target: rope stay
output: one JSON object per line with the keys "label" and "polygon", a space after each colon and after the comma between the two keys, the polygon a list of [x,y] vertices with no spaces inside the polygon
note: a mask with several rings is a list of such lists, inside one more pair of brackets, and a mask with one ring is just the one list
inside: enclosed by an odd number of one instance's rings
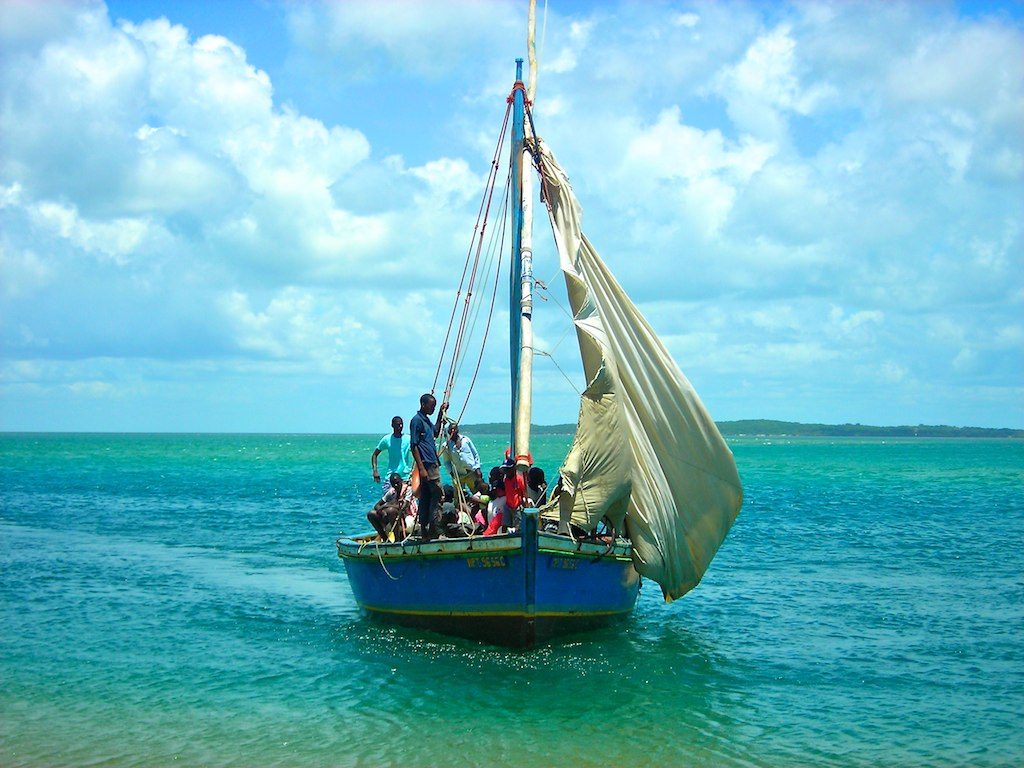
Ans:
{"label": "rope stay", "polygon": [[[506,118],[495,151],[495,158],[492,164],[492,173],[489,179],[489,186],[485,191],[486,205],[484,209],[482,226],[476,236],[476,247],[460,320],[453,347],[449,372],[443,394],[442,402],[449,402],[454,384],[461,352],[466,340],[466,325],[471,314],[473,290],[480,265],[481,254],[483,250],[487,222],[489,217],[494,194],[497,164],[508,123],[511,106],[506,108]],[[456,296],[456,305],[459,303]]]}
{"label": "rope stay", "polygon": [[473,251],[473,247],[479,237],[482,240],[486,226],[488,213],[495,183],[500,165],[499,159],[511,112],[511,103],[506,109],[498,140],[489,170],[472,235],[467,252],[463,269],[446,332],[442,349],[431,388],[431,394],[435,392],[440,373],[445,357],[450,339],[452,329]]}
{"label": "rope stay", "polygon": [[[431,392],[436,392],[442,369],[447,359],[447,372],[440,400],[448,403],[469,359],[469,343],[476,335],[484,305],[489,304],[473,370],[457,418],[446,418],[451,423],[458,424],[464,416],[480,372],[494,313],[503,264],[511,201],[512,164],[514,147],[510,153],[503,193],[497,206],[493,206],[502,146],[507,134],[513,99],[516,90],[527,90],[523,84],[517,82],[508,96],[506,111],[481,200],[475,225],[450,315],[443,346],[437,365]],[[537,171],[542,171],[542,159],[532,111],[532,99],[526,98],[525,110],[529,131],[523,141]],[[533,348],[535,353],[548,358],[578,395],[581,391],[553,357],[553,353],[574,327],[572,322],[549,352]],[[535,279],[534,284],[542,293],[539,298],[554,302],[571,321],[576,319],[552,293],[545,282]],[[488,229],[492,208],[501,213],[501,225]],[[547,202],[542,173],[540,173],[542,201]],[[438,442],[448,439],[442,433]]]}
{"label": "rope stay", "polygon": [[[482,341],[472,377],[468,386],[465,398],[456,423],[461,422],[477,379],[481,365],[491,324],[493,318],[498,286],[500,282],[502,259],[504,253],[505,235],[505,226],[503,222],[499,251],[498,262],[495,274],[490,305]],[[511,184],[511,176],[506,191],[507,195]],[[504,217],[506,223],[509,217]]]}
{"label": "rope stay", "polygon": [[576,394],[581,397],[583,396],[581,391],[558,363],[557,361],[551,353],[534,347],[533,351],[535,355],[546,357],[550,360],[555,367],[562,375]]}
{"label": "rope stay", "polygon": [[491,325],[503,263],[503,252],[507,234],[508,220],[507,209],[510,204],[512,163],[510,159],[500,201],[497,206],[501,221],[500,226],[489,227],[501,163],[502,149],[506,140],[512,109],[512,96],[522,85],[517,83],[510,94],[479,207],[476,221],[451,311],[443,345],[437,364],[431,390],[432,395],[437,391],[441,372],[447,365],[446,374],[439,399],[443,403],[450,403],[451,397],[469,354],[469,342],[475,336],[488,291],[490,295],[489,307],[475,367],[461,409],[459,421],[464,413],[477,378]]}
{"label": "rope stay", "polygon": [[[502,215],[502,227],[492,230],[492,237],[485,263],[484,276],[489,275],[493,270],[493,276],[490,307],[488,317],[487,331],[489,331],[489,325],[496,299],[498,282],[500,278],[507,226],[510,218],[506,215]],[[467,338],[473,338],[483,307],[483,301],[478,301],[475,307],[473,315],[467,330]],[[511,189],[511,175],[507,179],[500,209],[507,214]],[[457,381],[463,367],[469,345],[465,345],[457,363],[455,377]],[[486,342],[488,332],[485,332],[480,352],[481,357],[483,352],[483,346]],[[497,268],[492,270],[491,266],[494,262],[497,253]],[[487,287],[486,282],[482,288],[485,296]]]}

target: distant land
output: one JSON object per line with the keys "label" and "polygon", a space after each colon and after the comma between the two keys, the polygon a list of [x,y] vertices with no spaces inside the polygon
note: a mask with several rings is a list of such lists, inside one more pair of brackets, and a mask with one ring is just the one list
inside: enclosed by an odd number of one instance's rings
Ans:
{"label": "distant land", "polygon": [[[800,436],[823,437],[914,437],[933,438],[942,437],[965,438],[1024,438],[1024,430],[1003,428],[959,427],[943,425],[891,426],[876,426],[857,424],[843,424],[835,425],[791,422],[772,420],[739,420],[717,422],[717,426],[724,436],[731,437],[746,436]],[[462,424],[466,434],[494,435],[507,434],[510,428],[508,423]],[[534,425],[530,428],[534,434],[551,435],[573,435],[576,424],[559,424],[555,425]]]}

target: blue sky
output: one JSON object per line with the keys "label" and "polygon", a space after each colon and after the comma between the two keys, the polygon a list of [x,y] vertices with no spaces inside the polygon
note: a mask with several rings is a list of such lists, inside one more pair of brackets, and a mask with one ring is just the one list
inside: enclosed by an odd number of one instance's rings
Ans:
{"label": "blue sky", "polygon": [[[392,413],[410,415],[430,382],[517,56],[525,52],[525,3],[3,2],[0,6],[0,344],[0,428],[14,430],[383,432]],[[590,239],[649,318],[715,418],[1024,427],[1024,27],[1021,3],[590,3],[549,0],[540,55],[537,125],[573,178]],[[507,414],[507,316],[500,316],[466,420],[497,421]],[[544,357],[537,362],[536,421],[574,421],[577,397],[560,372]],[[563,314],[546,302],[537,309],[538,344],[578,379],[579,366]],[[544,221],[537,220],[537,273],[546,280],[557,270]]]}

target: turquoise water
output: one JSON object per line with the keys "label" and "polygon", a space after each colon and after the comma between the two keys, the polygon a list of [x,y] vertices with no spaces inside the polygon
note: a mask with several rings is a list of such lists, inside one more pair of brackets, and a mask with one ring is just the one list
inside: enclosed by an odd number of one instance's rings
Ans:
{"label": "turquoise water", "polygon": [[[1024,765],[1024,441],[739,440],[733,443],[747,495],[743,513],[699,588],[669,607],[647,583],[630,624],[519,653],[373,623],[358,613],[332,543],[339,533],[363,530],[362,514],[374,497],[368,462],[373,436],[242,436],[0,435],[0,764],[7,766],[114,765],[314,766],[547,765],[869,766]],[[565,446],[565,438],[542,438],[533,451],[551,474]],[[477,445],[496,459],[503,444],[480,439]]]}

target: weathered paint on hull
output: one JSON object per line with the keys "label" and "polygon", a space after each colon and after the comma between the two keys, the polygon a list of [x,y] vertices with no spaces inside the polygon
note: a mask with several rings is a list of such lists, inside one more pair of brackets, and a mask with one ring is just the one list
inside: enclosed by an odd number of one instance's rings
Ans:
{"label": "weathered paint on hull", "polygon": [[357,602],[373,616],[397,623],[507,646],[522,647],[559,635],[601,627],[626,618],[634,607],[641,582],[628,556],[628,544],[613,546],[578,544],[565,537],[528,533],[529,523],[521,536],[447,540],[426,545],[383,545],[343,539],[337,543]]}

